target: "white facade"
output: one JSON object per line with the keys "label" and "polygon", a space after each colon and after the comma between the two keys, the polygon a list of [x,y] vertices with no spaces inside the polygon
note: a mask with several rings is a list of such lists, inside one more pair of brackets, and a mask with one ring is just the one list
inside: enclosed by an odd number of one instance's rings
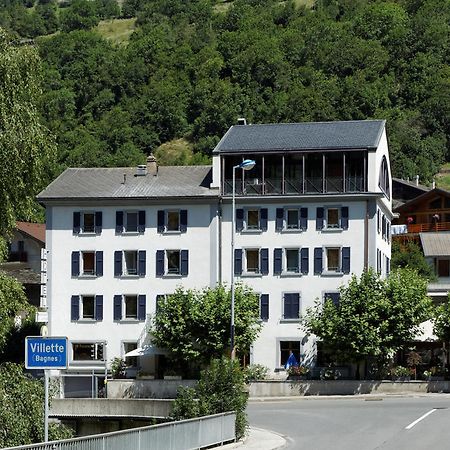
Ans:
{"label": "white facade", "polygon": [[[231,276],[231,195],[225,188],[226,151],[214,154],[210,187],[213,194],[206,196],[166,196],[139,198],[133,194],[117,198],[100,199],[101,195],[56,198],[53,190],[64,183],[65,173],[38,197],[47,207],[47,226],[49,334],[55,336],[68,336],[72,348],[69,371],[102,370],[106,362],[143,343],[149,316],[155,313],[157,296],[172,293],[178,285],[187,288],[201,288],[223,282],[229,285]],[[299,328],[298,316],[327,293],[336,294],[353,274],[359,275],[368,266],[386,275],[389,270],[390,250],[391,193],[389,159],[384,124],[376,148],[361,148],[365,166],[365,185],[357,191],[327,192],[314,193],[304,192],[270,195],[264,191],[253,194],[236,192],[236,209],[241,216],[235,236],[235,246],[242,269],[234,279],[248,284],[257,292],[264,295],[263,328],[251,351],[251,362],[262,364],[274,370],[283,366],[288,349],[293,348],[305,363],[314,364],[315,340]],[[161,228],[162,214],[167,225],[169,211],[185,223],[176,232]],[[180,274],[167,273],[168,259],[180,257]],[[137,226],[138,231],[126,232],[127,211],[131,213],[129,222],[146,220]],[[380,173],[384,157],[388,178],[383,191],[380,186]],[[94,213],[101,213],[101,227],[93,227]],[[156,184],[165,177],[162,173],[148,181]],[[337,159],[347,151],[336,148],[333,153]],[[93,226],[83,233],[83,218]],[[118,257],[121,261],[122,275],[117,273]],[[83,353],[89,350],[85,345],[91,345],[92,358]],[[117,231],[118,220],[123,222],[124,230]],[[326,171],[327,156],[323,156],[324,175]],[[100,353],[95,345],[107,344]],[[268,170],[268,161],[263,158],[264,170]],[[164,257],[164,274],[159,273]],[[131,183],[144,182],[147,176]],[[238,154],[245,158],[247,152],[243,151]],[[118,295],[122,300],[120,314]],[[122,212],[122,219],[118,219],[117,212]],[[147,370],[155,370],[151,363]],[[86,315],[83,307],[86,300]]]}

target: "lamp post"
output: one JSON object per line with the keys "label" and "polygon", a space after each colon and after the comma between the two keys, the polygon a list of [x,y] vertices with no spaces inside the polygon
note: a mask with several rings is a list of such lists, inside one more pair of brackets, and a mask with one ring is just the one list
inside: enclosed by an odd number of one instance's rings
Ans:
{"label": "lamp post", "polygon": [[256,164],[254,160],[250,160],[246,159],[239,164],[233,167],[232,178],[232,216],[231,239],[231,324],[230,337],[231,359],[234,360],[235,358],[235,350],[234,346],[235,340],[235,284],[234,280],[235,270],[234,258],[235,246],[234,240],[235,234],[235,218],[236,214],[235,205],[235,171],[239,168],[247,171],[252,169]]}

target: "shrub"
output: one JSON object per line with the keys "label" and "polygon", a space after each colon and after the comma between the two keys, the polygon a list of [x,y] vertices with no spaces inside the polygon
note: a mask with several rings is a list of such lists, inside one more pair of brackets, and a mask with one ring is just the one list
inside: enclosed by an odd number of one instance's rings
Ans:
{"label": "shrub", "polygon": [[268,376],[269,372],[269,368],[263,365],[259,364],[253,364],[246,367],[245,366],[244,373],[244,379],[246,383],[248,383],[252,381],[256,381],[265,380]]}
{"label": "shrub", "polygon": [[396,377],[407,377],[411,375],[411,369],[403,366],[396,366],[391,368],[391,376]]}
{"label": "shrub", "polygon": [[287,370],[288,375],[291,376],[305,376],[309,374],[310,370],[308,367],[301,365],[297,365],[299,366],[290,366]]}
{"label": "shrub", "polygon": [[126,369],[126,365],[124,360],[120,357],[116,357],[111,360],[111,374],[113,379],[124,378],[125,378],[126,374],[125,369]]}

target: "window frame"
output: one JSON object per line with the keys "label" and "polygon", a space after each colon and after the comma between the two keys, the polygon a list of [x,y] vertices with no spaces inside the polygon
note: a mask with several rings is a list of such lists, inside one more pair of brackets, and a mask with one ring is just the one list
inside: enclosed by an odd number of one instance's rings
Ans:
{"label": "window frame", "polygon": [[[300,231],[302,230],[300,225],[301,213],[300,208],[294,208],[286,207],[285,210],[284,231]],[[289,226],[289,212],[292,212],[295,211],[297,215],[297,221],[296,226]]]}
{"label": "window frame", "polygon": [[[122,356],[125,363],[127,369],[138,369],[139,365],[138,364],[138,358],[137,356],[125,357],[125,354],[133,350],[138,349],[139,345],[138,341],[130,341],[126,340],[121,342]],[[128,345],[134,345],[135,347],[131,349],[127,349],[126,346]]]}
{"label": "window frame", "polygon": [[[137,250],[123,250],[122,253],[122,277],[139,277],[139,251]],[[135,273],[129,273],[127,266],[127,261],[126,254],[130,254],[131,253],[135,253]]]}
{"label": "window frame", "polygon": [[[298,337],[283,337],[281,338],[277,338],[277,367],[284,370],[287,359],[283,363],[283,357],[282,359],[283,352],[291,350],[291,348],[286,348],[282,350],[282,343],[298,343],[298,356],[293,352],[296,358],[298,363],[301,364],[302,354],[302,348],[301,339],[298,339]],[[289,357],[289,352],[286,356]]]}
{"label": "window frame", "polygon": [[[261,208],[245,208],[244,211],[244,227],[243,231],[246,232],[258,232],[262,231],[261,224]],[[248,219],[249,212],[257,212],[257,226],[253,227],[250,228],[248,224],[249,222],[249,217]]]}
{"label": "window frame", "polygon": [[[83,250],[79,252],[81,253],[80,257],[80,267],[79,269],[80,275],[78,276],[83,277],[97,277],[96,251],[94,250]],[[87,254],[92,254],[93,256],[93,268],[92,273],[89,273],[85,272],[85,268],[84,255]]]}
{"label": "window frame", "polygon": [[[139,295],[137,294],[123,294],[122,297],[122,322],[125,321],[138,321],[139,313]],[[127,314],[127,298],[130,299],[134,296],[135,315],[132,317],[128,317]]]}
{"label": "window frame", "polygon": [[[123,213],[123,234],[139,234],[139,211],[137,210],[124,210]],[[136,230],[128,230],[128,226],[129,226],[128,222],[129,220],[128,216],[132,214],[136,216]]]}
{"label": "window frame", "polygon": [[[71,342],[71,363],[78,365],[100,364],[104,365],[106,358],[106,341],[88,341],[76,340]],[[102,358],[97,357],[93,359],[75,359],[75,345],[86,346],[94,346],[94,351],[96,356],[98,356],[100,346],[102,346]]]}
{"label": "window frame", "polygon": [[[242,276],[261,276],[261,248],[259,247],[245,247],[243,248],[242,249],[242,260],[243,258],[242,264],[243,268],[242,272]],[[253,251],[257,252],[257,270],[255,271],[249,271],[248,268],[248,263],[247,252],[249,251]]]}
{"label": "window frame", "polygon": [[[338,290],[325,290],[327,291],[322,291],[322,305],[324,305],[325,304],[326,296],[330,294],[337,294],[339,295],[338,304],[340,301],[340,291]],[[337,306],[333,299],[331,297],[331,301]]]}
{"label": "window frame", "polygon": [[[164,210],[164,232],[169,234],[172,233],[180,233],[181,231],[181,210],[179,209],[167,209],[169,210]],[[178,226],[177,229],[169,229],[169,214],[173,214],[176,213],[177,215]]]}
{"label": "window frame", "polygon": [[[342,248],[344,247],[337,245],[325,245],[327,246],[323,246],[323,268],[322,275],[342,275],[343,273],[342,260]],[[338,270],[330,270],[328,266],[328,250],[338,250]]]}
{"label": "window frame", "polygon": [[[342,230],[342,211],[341,213],[342,208],[341,206],[337,207],[332,206],[334,207],[324,207],[324,227],[323,229],[328,231],[333,230]],[[337,222],[336,226],[330,226],[329,223],[329,212],[336,210],[337,212]]]}
{"label": "window frame", "polygon": [[[94,294],[83,294],[79,296],[79,320],[77,321],[97,321],[95,307],[96,309],[96,295]],[[92,298],[92,317],[86,317],[84,313],[85,309],[85,300]]]}
{"label": "window frame", "polygon": [[[164,260],[165,266],[165,276],[181,276],[181,250],[179,249],[166,249],[164,254],[165,258],[165,262]],[[178,268],[177,272],[170,272],[169,269],[169,252],[177,252],[178,254]]]}
{"label": "window frame", "polygon": [[[301,247],[283,247],[282,275],[286,276],[300,276],[302,275],[301,268]],[[287,252],[290,251],[294,251],[296,250],[297,252],[297,269],[296,271],[288,270],[288,265]]]}
{"label": "window frame", "polygon": [[[88,210],[84,211],[80,211],[80,230],[79,234],[88,235],[93,235],[97,233],[95,231],[96,227],[96,222],[95,218],[96,214],[96,211],[93,211]],[[87,215],[91,215],[93,216],[93,220],[92,231],[85,231],[85,216]]]}

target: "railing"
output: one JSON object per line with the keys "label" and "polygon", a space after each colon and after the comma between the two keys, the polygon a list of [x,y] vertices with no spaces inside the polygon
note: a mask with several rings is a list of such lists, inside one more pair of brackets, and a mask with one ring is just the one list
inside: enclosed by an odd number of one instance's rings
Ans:
{"label": "railing", "polygon": [[409,224],[407,225],[407,229],[408,233],[432,232],[441,231],[449,231],[450,229],[450,222],[436,222],[434,223],[429,223]]}
{"label": "railing", "polygon": [[235,440],[235,413],[230,412],[220,414],[144,427],[86,437],[9,448],[4,450],[30,449],[37,450],[120,450],[129,449],[152,450],[176,450],[197,449],[214,445],[218,445]]}
{"label": "railing", "polygon": [[[286,179],[276,178],[254,179],[236,180],[235,193],[237,196],[246,195],[285,195],[308,194],[336,193],[349,192],[364,192],[365,188],[364,178],[355,176],[345,178],[341,177],[311,177],[295,179],[285,178]],[[232,180],[225,180],[223,186],[223,191],[224,195],[232,195]]]}

